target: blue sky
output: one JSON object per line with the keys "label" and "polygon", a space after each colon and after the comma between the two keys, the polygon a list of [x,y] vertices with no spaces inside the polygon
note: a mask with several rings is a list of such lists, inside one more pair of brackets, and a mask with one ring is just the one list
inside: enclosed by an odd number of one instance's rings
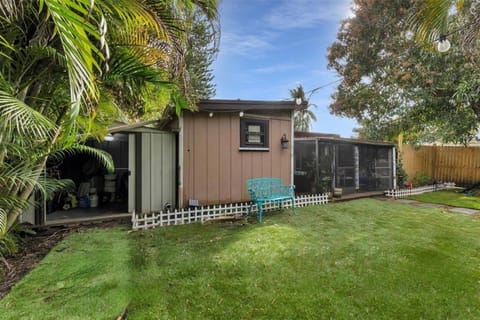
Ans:
{"label": "blue sky", "polygon": [[[327,49],[335,39],[341,20],[350,15],[350,0],[220,0],[221,36],[220,52],[213,66],[217,93],[215,98],[224,99],[232,99],[283,100],[289,98],[289,89],[295,88],[298,84],[302,84],[306,91],[313,89],[338,79],[334,71],[327,69]],[[330,115],[328,108],[336,85],[331,85],[317,91],[311,98],[310,102],[318,106],[311,109],[317,114],[317,122],[313,123],[312,132],[338,133],[343,137],[351,137],[353,128],[357,126],[354,120]]]}

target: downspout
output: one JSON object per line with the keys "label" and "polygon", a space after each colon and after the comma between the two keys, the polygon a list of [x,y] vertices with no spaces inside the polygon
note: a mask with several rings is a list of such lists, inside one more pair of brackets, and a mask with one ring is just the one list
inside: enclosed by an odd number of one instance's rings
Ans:
{"label": "downspout", "polygon": [[314,139],[315,147],[315,177],[313,182],[315,191],[314,193],[318,193],[320,192],[318,188],[321,176],[320,178],[319,158],[320,157],[319,148],[319,141],[318,139]]}
{"label": "downspout", "polygon": [[290,157],[291,165],[290,184],[294,184],[294,172],[295,168],[294,157],[294,140],[295,142],[294,135],[294,110],[292,110],[291,113],[291,140]]}
{"label": "downspout", "polygon": [[394,146],[392,149],[392,161],[393,171],[392,169],[393,175],[393,189],[396,190],[397,188],[397,180],[396,175],[397,177],[396,166],[396,149]]}
{"label": "downspout", "polygon": [[177,163],[178,173],[177,191],[178,201],[178,206],[179,208],[183,208],[183,172],[184,150],[184,120],[183,115],[179,117],[179,133],[178,138],[179,136],[178,149],[178,165]]}

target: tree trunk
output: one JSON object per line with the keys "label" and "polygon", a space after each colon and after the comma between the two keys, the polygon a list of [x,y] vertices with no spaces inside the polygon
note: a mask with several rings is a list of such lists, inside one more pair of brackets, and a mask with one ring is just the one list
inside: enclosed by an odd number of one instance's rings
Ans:
{"label": "tree trunk", "polygon": [[[7,230],[7,234],[15,223],[20,214],[24,211],[23,210],[22,208],[15,207],[17,208],[13,208],[8,212],[7,217],[7,225],[6,232]],[[29,199],[35,186],[34,184],[30,184],[18,193],[17,192],[17,196],[21,199],[25,200]],[[34,170],[38,170],[38,172],[39,172],[35,178],[37,182],[39,178],[42,171],[41,169],[43,169],[46,163],[47,159],[47,157],[45,157],[36,167]]]}
{"label": "tree trunk", "polygon": [[[16,207],[8,211],[7,216],[7,225],[6,232],[8,233],[24,209]],[[25,200],[29,199],[34,189],[35,185],[31,184],[24,188],[15,194],[21,199]],[[44,168],[46,164],[48,156],[45,156],[34,168],[33,170],[39,172],[36,174],[35,181],[37,181],[40,177],[40,175]],[[50,152],[53,146],[56,142],[61,132],[61,128],[58,128],[53,138],[49,143],[47,155]]]}

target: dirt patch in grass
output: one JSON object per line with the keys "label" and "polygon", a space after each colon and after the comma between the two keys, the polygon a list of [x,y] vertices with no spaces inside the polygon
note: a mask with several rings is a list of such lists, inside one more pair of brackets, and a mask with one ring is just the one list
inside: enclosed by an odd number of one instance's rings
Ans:
{"label": "dirt patch in grass", "polygon": [[[78,232],[88,229],[97,228],[109,228],[126,223],[118,220],[91,224],[79,224],[67,226],[45,227],[33,230],[37,233],[33,235],[26,234],[21,240],[19,247],[20,251],[11,256],[4,258],[0,258],[0,300],[8,294],[12,286],[16,284],[25,275],[31,270],[35,268],[40,262],[50,251],[53,247],[71,233]],[[59,250],[64,250],[60,248]]]}
{"label": "dirt patch in grass", "polygon": [[241,227],[250,224],[257,223],[256,217],[234,216],[223,216],[225,217],[221,217],[205,221],[204,224],[211,224],[228,227]]}

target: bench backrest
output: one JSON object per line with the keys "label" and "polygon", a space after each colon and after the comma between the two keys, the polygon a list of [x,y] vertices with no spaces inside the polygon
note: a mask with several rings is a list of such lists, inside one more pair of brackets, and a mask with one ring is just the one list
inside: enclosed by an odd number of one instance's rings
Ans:
{"label": "bench backrest", "polygon": [[282,180],[279,178],[256,178],[252,179],[247,179],[247,188],[250,196],[252,200],[259,198],[266,198],[270,197],[275,194],[278,193],[282,186]]}

